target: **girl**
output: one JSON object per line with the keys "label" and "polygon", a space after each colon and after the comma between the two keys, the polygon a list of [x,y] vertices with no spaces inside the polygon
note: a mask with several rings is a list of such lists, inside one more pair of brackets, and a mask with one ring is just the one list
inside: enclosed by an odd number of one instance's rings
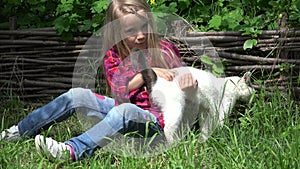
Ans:
{"label": "girl", "polygon": [[[177,73],[169,69],[181,66],[179,51],[173,44],[159,39],[155,33],[153,18],[150,13],[150,9],[147,3],[143,0],[113,0],[110,4],[107,11],[106,18],[104,49],[107,49],[103,61],[107,81],[110,87],[112,93],[116,99],[94,93],[90,89],[74,88],[63,94],[44,106],[35,110],[16,125],[6,130],[1,133],[0,139],[11,140],[17,140],[23,138],[35,136],[35,142],[37,150],[52,158],[55,158],[75,161],[81,159],[86,155],[91,156],[97,147],[102,147],[109,143],[109,138],[115,138],[121,134],[125,134],[134,131],[145,136],[146,123],[150,123],[148,136],[151,136],[162,131],[164,126],[163,116],[156,104],[152,106],[140,72],[144,67],[139,64],[134,65],[133,62],[139,59],[137,56],[133,56],[132,51],[138,50],[147,57],[143,62],[150,66],[158,76],[172,81]],[[64,120],[73,115],[77,108],[84,108],[89,113],[96,115],[102,120],[82,134],[63,143],[38,135],[40,131],[48,128],[53,124]],[[179,86],[183,89],[196,85],[189,74],[182,76]],[[109,24],[112,22],[117,24]]]}

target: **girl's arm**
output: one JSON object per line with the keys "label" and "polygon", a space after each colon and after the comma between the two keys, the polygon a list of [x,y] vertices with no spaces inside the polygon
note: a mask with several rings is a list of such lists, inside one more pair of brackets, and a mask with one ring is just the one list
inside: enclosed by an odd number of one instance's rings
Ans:
{"label": "girl's arm", "polygon": [[[161,68],[152,68],[156,75],[169,81],[172,81],[175,76],[178,75],[178,72],[174,70]],[[144,80],[142,78],[142,74],[140,73],[138,73],[129,81],[128,86],[128,91],[131,91],[141,87],[144,83]]]}
{"label": "girl's arm", "polygon": [[127,87],[128,83],[129,80],[133,77],[134,73],[135,72],[129,71],[127,71],[126,66],[123,65],[120,59],[119,55],[114,48],[107,51],[105,56],[104,57],[104,66],[106,77],[106,79],[111,90],[111,94],[116,98],[118,103],[127,102],[129,101],[129,95]]}
{"label": "girl's arm", "polygon": [[157,75],[158,76],[163,78],[169,81],[172,81],[177,74],[178,76],[178,72],[174,70],[170,69],[158,68],[153,68],[153,70]]}
{"label": "girl's arm", "polygon": [[128,91],[131,91],[141,87],[144,83],[144,80],[142,79],[142,75],[143,74],[139,73],[137,74],[129,81],[128,86]]}
{"label": "girl's arm", "polygon": [[[171,68],[178,67],[182,66],[181,62],[180,55],[178,48],[173,44],[169,42],[162,40],[161,43],[161,50],[165,51],[163,54],[163,56]],[[156,75],[165,79],[169,81],[172,81],[175,76],[178,75],[178,72],[170,69],[163,68],[159,68],[155,67],[156,68],[152,68]],[[144,82],[140,73],[137,74],[131,79],[128,84],[128,90],[131,91],[140,87],[144,84]],[[175,56],[176,58],[173,57]]]}

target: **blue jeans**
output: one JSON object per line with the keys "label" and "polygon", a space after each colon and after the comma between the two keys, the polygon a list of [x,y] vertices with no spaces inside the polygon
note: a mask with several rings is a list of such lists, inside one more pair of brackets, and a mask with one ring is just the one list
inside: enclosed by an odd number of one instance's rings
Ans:
{"label": "blue jeans", "polygon": [[115,102],[114,99],[104,96],[98,98],[90,89],[74,88],[63,94],[44,106],[35,110],[22,120],[18,125],[20,134],[24,137],[31,137],[36,135],[43,129],[45,130],[53,124],[65,120],[79,110],[89,116],[96,116],[100,121],[82,134],[67,141],[65,143],[73,147],[76,160],[83,158],[85,154],[91,156],[97,147],[102,147],[109,143],[109,138],[113,138],[129,132],[137,132],[142,135],[145,135],[146,122],[150,122],[155,125],[150,125],[148,136],[152,136],[156,133],[161,133],[162,131],[160,126],[155,116],[148,111],[142,109],[131,103],[125,103],[115,106]]}

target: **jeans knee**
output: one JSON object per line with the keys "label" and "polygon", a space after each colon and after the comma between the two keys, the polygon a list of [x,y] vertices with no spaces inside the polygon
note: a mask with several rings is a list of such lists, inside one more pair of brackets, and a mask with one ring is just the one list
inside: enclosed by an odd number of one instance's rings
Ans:
{"label": "jeans knee", "polygon": [[136,105],[129,103],[123,103],[115,107],[120,114],[128,120],[137,119],[139,115],[139,113],[138,109],[139,109]]}
{"label": "jeans knee", "polygon": [[136,106],[134,104],[128,103],[123,103],[121,104],[117,106],[116,105],[116,110],[117,108],[119,112],[131,112],[136,109],[135,108]]}
{"label": "jeans knee", "polygon": [[60,98],[64,100],[64,102],[73,102],[77,95],[82,95],[82,93],[87,89],[79,88],[72,88],[70,89],[66,92],[61,95]]}
{"label": "jeans knee", "polygon": [[65,93],[71,93],[69,94],[77,93],[81,93],[86,91],[87,90],[89,89],[79,88],[80,87],[76,88],[72,88],[70,89]]}
{"label": "jeans knee", "polygon": [[59,96],[58,98],[60,98],[64,100],[71,100],[72,98],[73,89],[69,89],[69,90]]}

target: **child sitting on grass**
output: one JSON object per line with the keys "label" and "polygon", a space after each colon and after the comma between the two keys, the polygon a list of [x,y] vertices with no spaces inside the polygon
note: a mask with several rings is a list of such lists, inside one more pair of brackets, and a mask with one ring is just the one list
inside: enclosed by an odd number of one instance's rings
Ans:
{"label": "child sitting on grass", "polygon": [[[171,68],[183,66],[181,64],[179,50],[171,43],[158,38],[154,31],[154,21],[149,7],[145,0],[113,0],[108,7],[106,18],[104,45],[107,49],[103,60],[106,78],[112,93],[116,99],[94,93],[89,89],[77,88],[73,88],[58,97],[49,103],[33,111],[17,124],[1,132],[0,140],[6,140],[8,141],[35,136],[35,140],[36,148],[49,157],[73,161],[81,159],[86,155],[91,156],[96,149],[103,147],[109,143],[109,138],[115,138],[121,134],[125,134],[131,132],[137,132],[145,136],[146,123],[151,123],[154,125],[147,125],[149,128],[148,138],[152,136],[156,133],[162,133],[164,125],[163,115],[160,109],[157,105],[152,105],[150,99],[140,72],[143,68],[139,66],[134,69],[131,62],[125,59],[129,57],[132,51],[137,49],[142,51],[151,58],[147,62],[152,68],[157,75],[168,80],[173,80],[176,74]],[[84,108],[90,113],[96,114],[101,120],[95,125],[79,136],[74,137],[63,143],[40,135],[41,130],[46,130],[54,123],[63,121],[74,114],[77,108]],[[182,81],[187,82],[181,87],[182,89],[194,86],[191,76],[183,76]],[[112,22],[116,23],[120,26],[115,28],[116,24],[109,24]],[[160,49],[158,50],[146,50],[148,49]]]}

